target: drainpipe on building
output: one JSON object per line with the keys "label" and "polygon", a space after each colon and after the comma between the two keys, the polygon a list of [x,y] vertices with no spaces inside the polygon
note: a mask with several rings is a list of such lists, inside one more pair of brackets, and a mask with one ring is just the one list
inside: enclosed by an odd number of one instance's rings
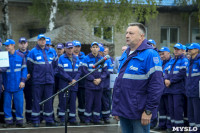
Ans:
{"label": "drainpipe on building", "polygon": [[191,43],[191,18],[193,13],[192,11],[189,15],[189,19],[188,30],[188,43]]}

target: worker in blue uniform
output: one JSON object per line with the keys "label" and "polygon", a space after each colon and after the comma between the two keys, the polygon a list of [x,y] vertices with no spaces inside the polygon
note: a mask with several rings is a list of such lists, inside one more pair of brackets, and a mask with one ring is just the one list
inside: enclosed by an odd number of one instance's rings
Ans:
{"label": "worker in blue uniform", "polygon": [[[85,118],[84,114],[85,110],[85,86],[84,88],[85,79],[84,79],[80,81],[79,80],[78,87],[77,97],[78,99],[78,116],[80,120],[81,123],[84,123],[85,122]],[[81,42],[76,40],[74,40],[73,43],[74,47],[73,50],[73,54],[79,58],[80,64],[82,63],[85,57],[85,53],[81,51]],[[82,72],[81,77],[85,76],[84,75]]]}
{"label": "worker in blue uniform", "polygon": [[171,127],[167,129],[169,133],[170,132],[171,132],[173,126],[176,127],[183,127],[184,125],[184,118],[183,113],[184,115],[185,88],[185,81],[186,71],[186,67],[188,64],[188,59],[184,56],[184,52],[182,44],[178,43],[174,45],[174,58],[171,59],[169,63],[169,65],[166,69],[164,77],[165,81],[164,80],[166,88],[167,87],[165,92],[168,94],[168,102],[169,108],[168,106],[170,117],[171,123]]}
{"label": "worker in blue uniform", "polygon": [[[159,121],[158,126],[154,128],[154,130],[159,131],[163,131],[167,129],[168,128],[170,128],[170,123],[172,122],[168,119],[170,118],[168,108],[168,96],[165,92],[166,88],[165,88],[161,97],[159,107],[159,111],[158,109],[159,113]],[[169,61],[171,60],[170,49],[167,47],[162,47],[159,51],[160,56],[162,60],[162,64],[163,74],[165,73],[165,69],[169,66]]]}
{"label": "worker in blue uniform", "polygon": [[[4,116],[3,105],[4,101],[3,98],[4,100],[3,95],[3,82],[2,73],[5,72],[6,72],[7,68],[3,67],[0,67],[0,123],[4,123]],[[1,50],[2,46],[2,40],[0,37],[0,51],[2,51],[2,48]]]}
{"label": "worker in blue uniform", "polygon": [[152,46],[148,44],[145,38],[145,28],[143,24],[139,23],[130,23],[126,31],[126,42],[129,47],[126,50],[122,55],[120,59],[120,65],[118,71],[118,76],[115,81],[113,91],[112,114],[116,120],[120,120],[120,125],[122,129],[122,133],[146,133],[150,132],[150,123],[151,119],[155,119],[157,114],[157,110],[163,90],[164,86],[163,81],[163,76],[161,62],[158,52],[154,50]]}
{"label": "worker in blue uniform", "polygon": [[[77,56],[73,55],[73,48],[74,46],[72,42],[67,42],[65,45],[65,54],[64,54],[59,58],[58,69],[59,74],[60,78],[59,83],[59,88],[60,90],[64,88],[70,84],[72,84],[78,80],[80,78],[81,72],[79,68],[80,62]],[[68,105],[69,109],[69,117],[68,122],[69,120],[70,125],[79,125],[79,124],[76,119],[76,100],[78,88],[78,83],[69,88],[69,96],[68,103],[66,103],[66,93],[64,92],[60,93],[59,96],[59,112],[58,114],[62,125],[64,124],[65,116],[66,104],[70,104]]]}
{"label": "worker in blue uniform", "polygon": [[[40,107],[39,102],[40,104],[41,100],[46,99],[52,95],[53,93],[54,83],[54,79],[55,71],[57,67],[58,59],[56,52],[53,49],[46,46],[46,38],[43,34],[39,34],[37,38],[37,43],[38,43],[30,52],[27,59],[28,71],[31,77],[32,81],[32,94],[33,98],[32,105],[32,119],[33,125],[34,127],[38,127],[40,123]],[[44,104],[44,109],[43,114],[45,118],[46,124],[46,126],[54,126],[56,125],[53,118],[53,104],[52,99],[51,99]]]}
{"label": "worker in blue uniform", "polygon": [[[101,100],[102,104],[101,112],[102,118],[104,122],[104,124],[109,124],[110,122],[110,118],[111,110],[110,105],[111,107],[111,95],[110,80],[110,74],[114,73],[113,72],[113,64],[111,58],[110,58],[106,60],[105,63],[107,67],[107,77],[102,81],[104,85],[103,86],[103,92]],[[104,54],[108,54],[108,51],[105,52],[105,49],[103,45],[99,47],[101,48],[100,49],[99,54],[103,57],[106,55]]]}
{"label": "worker in blue uniform", "polygon": [[[31,81],[30,77],[27,77],[27,80],[25,84],[26,84],[24,88],[24,92],[25,102],[26,103],[25,108],[25,113],[26,123],[30,123],[33,121],[31,121],[32,105],[32,100]],[[18,46],[19,48],[17,51],[23,54],[27,62],[27,58],[28,56],[29,50],[27,49],[28,45],[27,39],[25,37],[21,37],[19,40]]]}
{"label": "worker in blue uniform", "polygon": [[186,87],[185,85],[186,90],[186,94],[188,102],[188,108],[187,106],[188,112],[188,114],[189,126],[193,128],[194,127],[198,128],[196,129],[198,130],[193,132],[198,133],[200,133],[200,112],[199,114],[200,106],[200,93],[199,89],[200,73],[200,53],[199,55],[200,45],[197,43],[193,43],[186,49],[188,49],[188,53],[191,57],[187,66],[186,81]]}
{"label": "worker in blue uniform", "polygon": [[13,119],[11,111],[12,99],[13,101],[15,106],[16,112],[15,111],[16,121],[16,126],[19,127],[24,127],[23,120],[23,105],[24,99],[23,94],[23,90],[25,86],[25,82],[27,77],[27,70],[26,61],[23,54],[15,50],[15,41],[11,39],[7,39],[6,42],[2,43],[6,46],[6,49],[9,53],[9,63],[10,65],[7,70],[6,73],[3,73],[3,84],[5,89],[4,92],[4,105],[5,121],[5,125],[2,127],[8,128],[6,127],[10,127],[13,123]]}
{"label": "worker in blue uniform", "polygon": [[[90,124],[92,121],[93,123],[94,124],[101,124],[100,120],[101,104],[101,100],[103,89],[103,83],[102,81],[106,78],[107,74],[107,68],[105,64],[103,64],[103,68],[101,68],[93,73],[86,77],[85,84],[85,113],[84,111],[85,119],[85,124]],[[94,70],[93,65],[103,58],[103,57],[99,55],[99,46],[97,42],[93,42],[90,49],[91,51],[84,59],[83,63],[82,64],[82,69],[84,74],[88,74],[90,72]]]}

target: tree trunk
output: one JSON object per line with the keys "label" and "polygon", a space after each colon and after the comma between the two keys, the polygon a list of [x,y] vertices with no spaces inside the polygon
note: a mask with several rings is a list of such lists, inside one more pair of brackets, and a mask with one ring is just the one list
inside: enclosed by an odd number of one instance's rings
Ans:
{"label": "tree trunk", "polygon": [[2,23],[3,29],[3,39],[6,39],[11,38],[10,30],[9,15],[8,4],[8,0],[3,0],[2,3],[3,1],[3,6],[2,10],[3,14],[3,25]]}
{"label": "tree trunk", "polygon": [[53,30],[55,26],[55,22],[57,9],[57,3],[58,5],[57,0],[52,0],[52,4],[51,7],[50,12],[49,25],[47,31],[52,31]]}

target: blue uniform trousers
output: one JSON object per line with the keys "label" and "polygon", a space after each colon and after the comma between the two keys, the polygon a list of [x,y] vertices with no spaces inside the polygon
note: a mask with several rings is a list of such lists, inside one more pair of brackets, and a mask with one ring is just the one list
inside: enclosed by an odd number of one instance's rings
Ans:
{"label": "blue uniform trousers", "polygon": [[2,84],[0,80],[0,98],[1,100],[2,88]]}
{"label": "blue uniform trousers", "polygon": [[174,127],[172,126],[177,127],[183,127],[184,125],[184,95],[182,94],[169,94],[168,97],[169,112],[171,121],[171,125],[170,128]]}
{"label": "blue uniform trousers", "polygon": [[[71,91],[70,89],[69,94],[68,105],[68,110],[69,114],[68,121],[71,122],[76,122],[76,103],[77,91]],[[59,94],[59,114],[58,112],[60,120],[62,122],[66,121],[65,120],[65,116],[66,104],[66,96],[65,92],[63,92]]]}
{"label": "blue uniform trousers", "polygon": [[170,125],[171,121],[166,118],[170,118],[168,108],[168,96],[166,95],[162,95],[160,100],[159,109],[159,125],[158,126],[163,129],[166,129],[167,127],[170,128]]}
{"label": "blue uniform trousers", "polygon": [[4,92],[1,93],[0,104],[0,123],[4,123],[5,122],[4,119],[4,112],[3,108],[4,100]]}
{"label": "blue uniform trousers", "polygon": [[[52,84],[33,84],[32,87],[32,99],[33,97],[32,106],[32,119],[33,123],[40,123],[40,114],[41,108],[39,104],[41,101],[41,100],[49,98],[53,93],[53,89],[54,85]],[[46,122],[54,122],[53,117],[53,103],[51,98],[50,100],[49,100],[44,104],[43,109],[43,115]]]}
{"label": "blue uniform trousers", "polygon": [[197,127],[198,129],[199,130],[193,133],[200,133],[200,111],[199,113],[200,109],[200,98],[196,97],[192,98],[194,97],[188,97],[188,118],[190,127]]}
{"label": "blue uniform trousers", "polygon": [[13,122],[13,118],[11,108],[12,102],[12,98],[15,106],[16,111],[15,113],[16,119],[16,123],[18,124],[23,123],[23,105],[24,99],[23,94],[23,90],[19,90],[21,91],[14,92],[10,92],[4,91],[4,108],[5,122],[8,124],[12,124]]}
{"label": "blue uniform trousers", "polygon": [[109,119],[110,113],[111,113],[110,109],[111,97],[111,90],[106,88],[107,89],[103,89],[102,100],[101,98],[102,106],[102,110],[101,108],[102,112],[100,113],[102,113],[102,117],[104,120]]}
{"label": "blue uniform trousers", "polygon": [[84,111],[85,113],[85,88],[83,87],[78,87],[77,98],[78,96],[78,114],[80,121],[84,122],[85,120]]}
{"label": "blue uniform trousers", "polygon": [[26,102],[25,109],[26,109],[25,112],[26,122],[31,122],[31,118],[32,108],[32,89],[31,91],[32,88],[31,83],[27,83],[27,81],[24,89],[24,90],[25,104]]}
{"label": "blue uniform trousers", "polygon": [[[93,122],[99,122],[100,120],[101,104],[101,99],[103,91],[103,89],[99,90],[92,90],[86,89],[85,92],[85,114],[84,112],[85,118],[85,122],[87,123],[92,121]],[[93,119],[92,117],[93,115]]]}

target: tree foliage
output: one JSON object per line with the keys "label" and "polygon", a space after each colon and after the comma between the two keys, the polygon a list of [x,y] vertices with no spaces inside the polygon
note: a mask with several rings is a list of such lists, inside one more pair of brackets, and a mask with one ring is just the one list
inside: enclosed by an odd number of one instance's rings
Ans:
{"label": "tree foliage", "polygon": [[[79,9],[83,10],[84,16],[89,23],[95,26],[96,25],[103,27],[108,26],[114,26],[116,30],[120,31],[125,25],[126,27],[128,23],[130,23],[136,20],[135,19],[139,22],[144,22],[148,21],[152,18],[157,17],[155,16],[159,13],[156,9],[156,4],[155,0],[88,0],[84,1],[64,0],[58,0],[58,11],[59,13],[63,13],[67,11],[69,13],[73,11],[75,9]],[[32,6],[29,7],[31,13],[35,16],[40,19],[43,24],[47,24],[50,12],[50,8],[52,3],[52,0],[32,0],[33,2]]]}

